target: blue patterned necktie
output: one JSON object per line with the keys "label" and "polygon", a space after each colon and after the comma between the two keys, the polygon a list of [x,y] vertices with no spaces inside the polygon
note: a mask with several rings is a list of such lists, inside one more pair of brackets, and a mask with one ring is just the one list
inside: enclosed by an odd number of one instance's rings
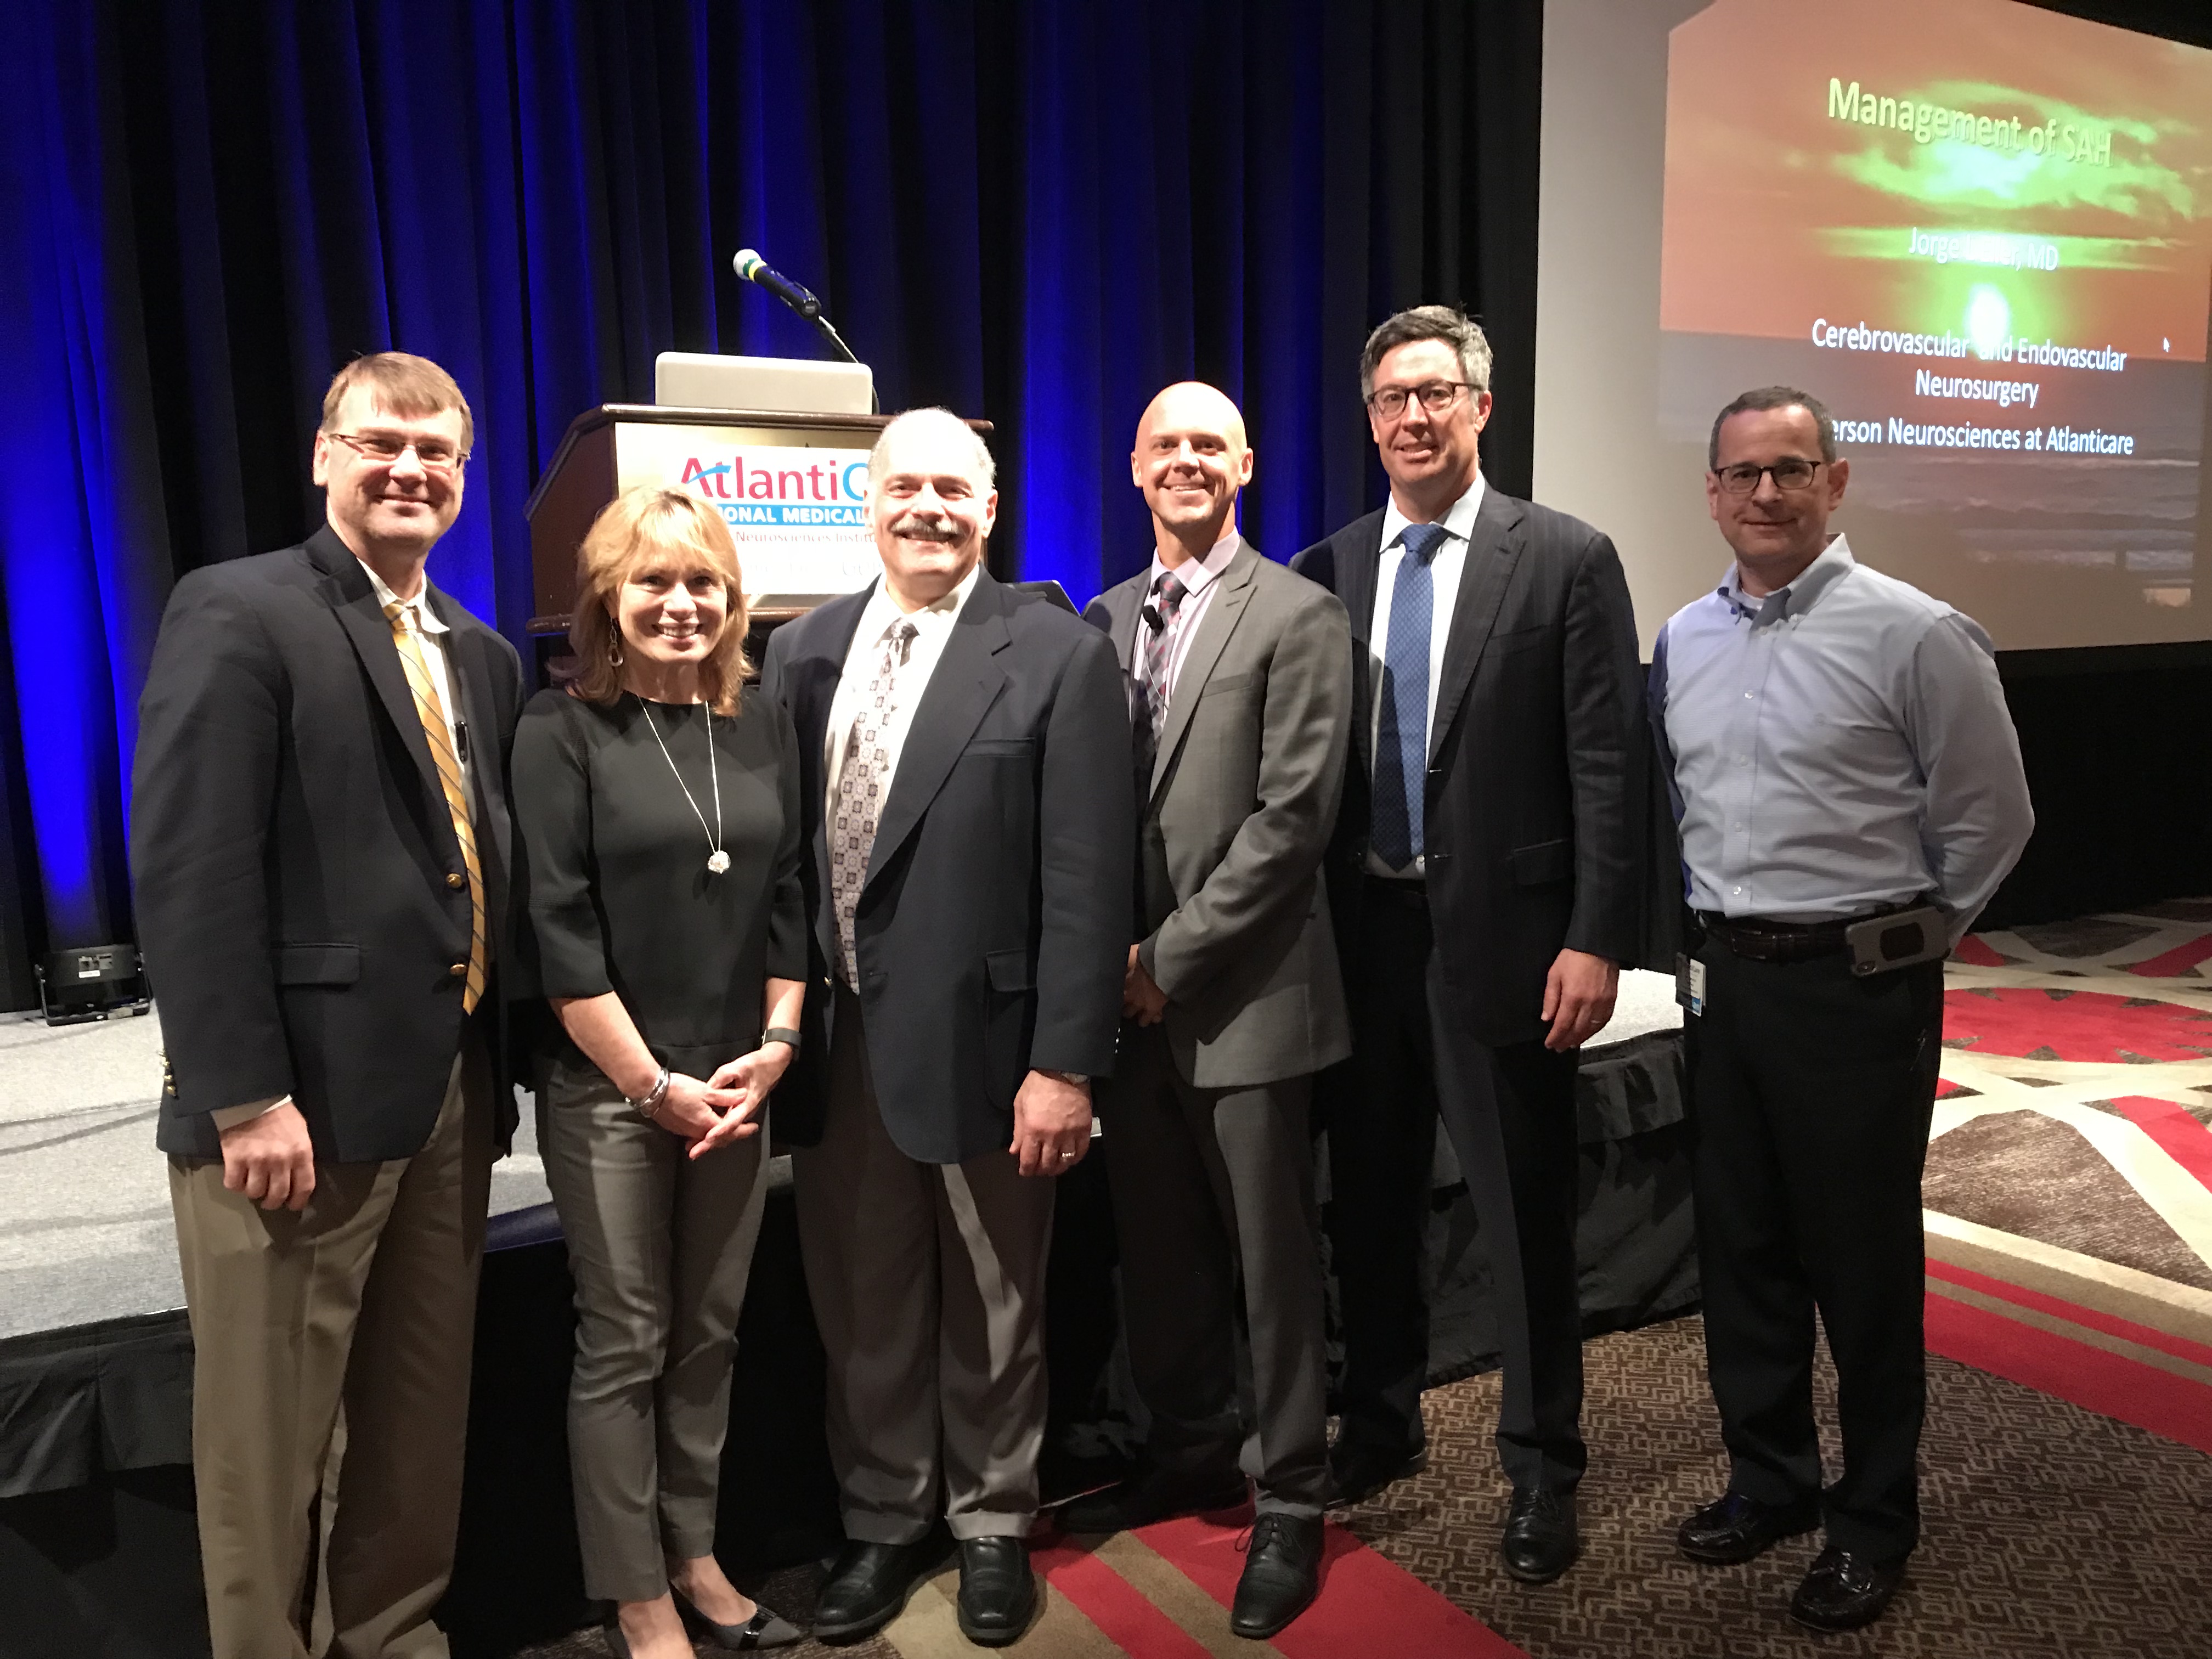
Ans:
{"label": "blue patterned necktie", "polygon": [[1433,556],[1449,533],[1439,525],[1407,526],[1399,540],[1404,550],[1394,582],[1383,661],[1373,772],[1370,843],[1373,851],[1391,870],[1404,870],[1423,854],[1429,680],[1434,602]]}

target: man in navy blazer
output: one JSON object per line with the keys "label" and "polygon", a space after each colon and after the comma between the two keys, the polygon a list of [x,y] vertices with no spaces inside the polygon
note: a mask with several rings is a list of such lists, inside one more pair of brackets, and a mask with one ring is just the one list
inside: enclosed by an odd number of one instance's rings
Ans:
{"label": "man in navy blazer", "polygon": [[[305,1659],[320,1601],[336,1656],[443,1656],[447,1644],[430,1619],[450,1572],[458,1520],[477,1283],[493,1151],[514,1119],[499,1072],[511,845],[505,765],[524,690],[514,648],[425,580],[424,560],[459,513],[472,429],[467,404],[445,370],[405,353],[380,353],[352,362],[331,382],[314,446],[313,479],[327,489],[326,521],[301,546],[194,570],[172,593],[141,701],[131,836],[137,926],[161,1020],[168,1074],[160,1112],[196,1352],[192,1449],[212,1649],[216,1659]],[[346,1449],[317,1571],[317,1511],[343,1396]]]}
{"label": "man in navy blazer", "polygon": [[1340,596],[1351,619],[1355,672],[1354,749],[1327,872],[1352,1004],[1353,1053],[1321,1091],[1332,1167],[1332,1236],[1346,1330],[1340,1434],[1331,1460],[1340,1499],[1357,1498],[1425,1462],[1419,1400],[1427,1360],[1419,1268],[1436,1117],[1440,1111],[1474,1200],[1492,1264],[1505,1380],[1497,1440],[1514,1492],[1502,1543],[1505,1567],[1525,1583],[1558,1577],[1578,1553],[1573,1495],[1587,1460],[1578,1425],[1582,1385],[1574,1236],[1577,1167],[1574,1051],[1611,1018],[1619,966],[1640,951],[1644,736],[1636,630],[1624,575],[1610,540],[1585,524],[1486,487],[1477,445],[1490,410],[1490,349],[1479,326],[1454,309],[1425,306],[1391,317],[1370,336],[1360,366],[1370,428],[1391,485],[1389,504],[1299,555],[1292,567]]}
{"label": "man in navy blazer", "polygon": [[803,867],[816,957],[803,1067],[777,1091],[778,1131],[804,1144],[794,1158],[799,1227],[811,1296],[828,1356],[827,1428],[848,1540],[818,1601],[816,1635],[850,1641],[888,1622],[936,1558],[940,1515],[960,1548],[959,1626],[973,1642],[996,1646],[1018,1638],[1035,1606],[1024,1540],[1037,1508],[1036,1463],[1047,1407],[1041,1313],[1055,1177],[1083,1158],[1091,1141],[1091,1080],[1111,1069],[1121,1002],[1134,840],[1130,738],[1119,667],[1106,638],[1043,595],[999,584],[981,565],[997,501],[989,453],[974,431],[943,410],[923,410],[892,421],[870,458],[870,513],[884,578],[784,626],[770,640],[763,684],[794,717],[814,857]]}

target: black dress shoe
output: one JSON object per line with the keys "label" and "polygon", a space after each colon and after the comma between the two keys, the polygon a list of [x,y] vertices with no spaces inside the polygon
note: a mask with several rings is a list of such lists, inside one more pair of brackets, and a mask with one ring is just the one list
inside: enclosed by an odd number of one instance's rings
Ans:
{"label": "black dress shoe", "polygon": [[1771,1505],[1730,1490],[1720,1499],[1693,1512],[1679,1525],[1677,1543],[1683,1554],[1703,1564],[1724,1565],[1751,1560],[1783,1539],[1811,1530],[1820,1522],[1817,1500],[1808,1498],[1790,1505]]}
{"label": "black dress shoe", "polygon": [[803,1639],[804,1633],[765,1607],[756,1604],[756,1613],[744,1623],[733,1625],[719,1624],[708,1618],[680,1590],[672,1584],[670,1593],[677,1611],[688,1631],[703,1638],[710,1645],[726,1650],[743,1651],[770,1649],[793,1644]]}
{"label": "black dress shoe", "polygon": [[1792,1620],[1817,1632],[1838,1632],[1861,1627],[1878,1619],[1887,1608],[1904,1577],[1905,1559],[1879,1564],[1829,1544],[1814,1560],[1794,1596],[1790,1611]]}
{"label": "black dress shoe", "polygon": [[1408,1452],[1340,1443],[1331,1448],[1328,1459],[1332,1486],[1331,1508],[1358,1504],[1395,1481],[1424,1473],[1429,1462],[1425,1443]]}
{"label": "black dress shoe", "polygon": [[1238,1582],[1231,1608],[1231,1626],[1234,1634],[1249,1638],[1266,1638],[1284,1628],[1310,1605],[1318,1593],[1324,1526],[1320,1516],[1303,1517],[1267,1511],[1258,1516],[1249,1538],[1246,1563]]}
{"label": "black dress shoe", "polygon": [[1564,1574],[1580,1552],[1573,1493],[1516,1487],[1510,1504],[1501,1540],[1501,1553],[1507,1572],[1517,1581],[1534,1584],[1549,1583]]}
{"label": "black dress shoe", "polygon": [[934,1533],[908,1545],[848,1542],[835,1561],[817,1605],[812,1630],[816,1638],[832,1643],[863,1639],[902,1612],[913,1589],[942,1559],[942,1537]]}
{"label": "black dress shoe", "polygon": [[1028,1626],[1036,1606],[1035,1587],[1024,1540],[1011,1536],[988,1536],[960,1540],[960,1574],[957,1607],[958,1627],[971,1643],[988,1647],[1003,1646],[1016,1641]]}
{"label": "black dress shoe", "polygon": [[1148,1466],[1120,1485],[1072,1500],[1055,1511],[1056,1522],[1062,1530],[1080,1534],[1111,1534],[1182,1516],[1238,1508],[1247,1500],[1246,1478],[1236,1469],[1179,1472]]}

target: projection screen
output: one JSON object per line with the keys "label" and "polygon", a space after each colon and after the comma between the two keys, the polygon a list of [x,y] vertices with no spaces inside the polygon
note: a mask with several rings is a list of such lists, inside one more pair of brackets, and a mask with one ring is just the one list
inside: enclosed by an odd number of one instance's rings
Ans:
{"label": "projection screen", "polygon": [[2007,649],[2100,646],[2212,637],[2212,592],[2194,593],[2197,571],[2212,572],[2206,361],[2212,322],[2212,52],[1996,0],[1549,0],[1546,21],[1534,478],[1538,499],[1606,528],[1623,550],[1645,648],[1671,611],[1712,586],[1729,557],[1705,509],[1705,441],[1714,413],[1739,391],[1774,383],[1802,387],[1828,404],[1853,471],[1837,519],[1858,557],[1966,610]]}

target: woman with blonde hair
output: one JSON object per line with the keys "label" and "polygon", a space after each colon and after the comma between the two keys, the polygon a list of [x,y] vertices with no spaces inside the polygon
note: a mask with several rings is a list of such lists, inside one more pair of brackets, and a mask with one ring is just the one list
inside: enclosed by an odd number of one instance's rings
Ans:
{"label": "woman with blonde hair", "polygon": [[712,1551],[737,1324],[765,1194],[767,1099],[796,1051],[806,967],[796,741],[789,718],[772,699],[744,694],[746,612],[734,542],[711,504],[673,488],[628,489],[601,513],[582,544],[572,642],[580,668],[568,687],[539,692],[525,710],[513,749],[513,793],[541,986],[558,1021],[538,1069],[539,1144],[574,1269],[579,1327],[568,1415],[574,1499],[588,1594],[614,1603],[606,1638],[622,1659],[672,1659],[692,1653],[686,1625],[723,1649],[769,1648],[798,1640],[800,1632],[732,1587]]}

